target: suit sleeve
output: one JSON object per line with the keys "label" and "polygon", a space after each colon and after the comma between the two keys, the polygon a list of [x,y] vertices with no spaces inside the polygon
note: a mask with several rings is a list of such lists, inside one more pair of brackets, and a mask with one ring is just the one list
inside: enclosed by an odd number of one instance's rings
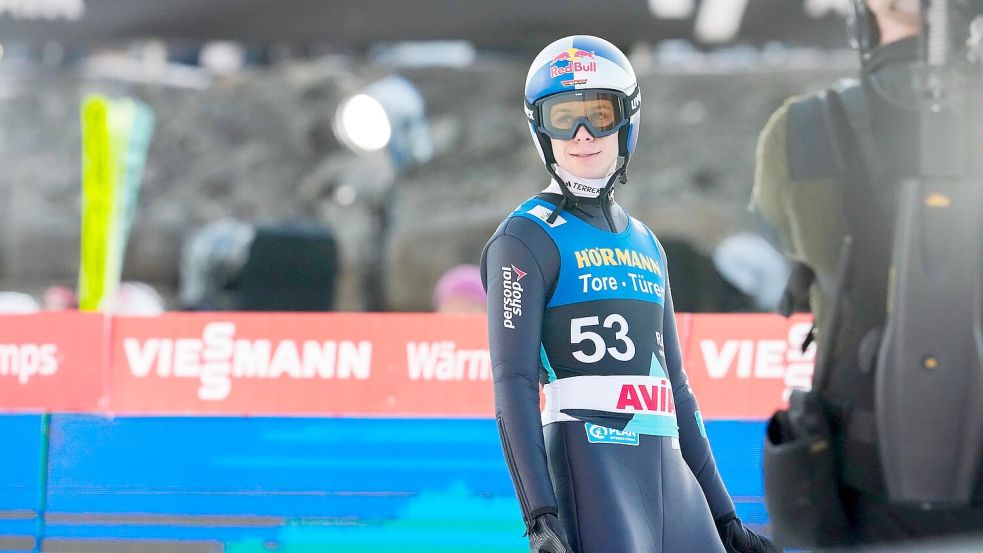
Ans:
{"label": "suit sleeve", "polygon": [[736,511],[733,502],[718,472],[695,396],[688,383],[688,379],[682,365],[682,359],[670,288],[667,281],[663,324],[665,356],[669,377],[672,382],[681,450],[685,461],[699,482],[714,519],[718,520]]}
{"label": "suit sleeve", "polygon": [[[552,278],[544,274],[537,260],[543,256],[534,254],[523,240],[501,231],[491,239],[482,256],[482,269],[488,295],[488,333],[493,375],[496,418],[504,455],[516,490],[525,523],[529,529],[536,516],[547,513],[557,514],[557,504],[548,469],[540,412],[540,356],[542,319]],[[506,230],[511,223],[506,222],[503,226]]]}

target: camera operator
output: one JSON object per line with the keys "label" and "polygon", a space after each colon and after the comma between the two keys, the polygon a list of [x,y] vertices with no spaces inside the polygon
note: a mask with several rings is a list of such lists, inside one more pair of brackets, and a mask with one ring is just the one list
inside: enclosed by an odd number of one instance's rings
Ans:
{"label": "camera operator", "polygon": [[[781,304],[782,312],[812,310],[819,353],[812,393],[793,395],[788,412],[778,412],[769,424],[765,461],[766,487],[777,542],[804,547],[899,541],[909,538],[983,530],[983,496],[977,483],[973,501],[956,509],[926,509],[890,500],[886,484],[876,407],[878,362],[889,314],[890,280],[901,184],[922,175],[920,140],[922,107],[918,83],[921,19],[919,0],[852,0],[851,37],[862,58],[859,78],[836,82],[831,88],[787,100],[772,116],[759,137],[751,206],[777,229],[786,255],[796,264]],[[931,450],[932,436],[914,434],[905,437]]]}

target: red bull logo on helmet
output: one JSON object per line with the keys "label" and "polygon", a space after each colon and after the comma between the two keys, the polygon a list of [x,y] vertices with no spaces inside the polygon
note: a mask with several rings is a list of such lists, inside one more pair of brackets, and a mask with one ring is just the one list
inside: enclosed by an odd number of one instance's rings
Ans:
{"label": "red bull logo on helmet", "polygon": [[585,50],[574,48],[568,48],[553,57],[550,63],[550,77],[554,78],[575,72],[596,72],[597,66],[594,53]]}

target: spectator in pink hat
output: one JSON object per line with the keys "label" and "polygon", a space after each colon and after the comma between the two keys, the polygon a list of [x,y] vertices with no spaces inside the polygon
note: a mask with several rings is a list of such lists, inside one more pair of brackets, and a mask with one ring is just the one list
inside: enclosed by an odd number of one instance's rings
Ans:
{"label": "spectator in pink hat", "polygon": [[458,265],[445,272],[438,281],[435,287],[433,297],[433,307],[436,312],[447,313],[484,313],[486,309],[486,295],[481,281],[480,268],[475,265]]}

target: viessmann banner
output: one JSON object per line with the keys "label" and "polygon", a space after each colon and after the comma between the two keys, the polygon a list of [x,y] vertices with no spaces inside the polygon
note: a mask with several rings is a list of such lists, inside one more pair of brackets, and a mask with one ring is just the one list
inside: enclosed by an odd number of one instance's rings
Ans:
{"label": "viessmann banner", "polygon": [[[106,318],[96,315],[69,313],[0,317],[0,411],[46,410],[100,412],[125,415],[173,415],[177,414],[408,417],[489,417],[493,415],[492,377],[484,317],[425,314],[306,314],[174,313],[152,318]],[[706,418],[764,419],[784,403],[791,388],[810,385],[815,346],[803,353],[799,347],[810,325],[808,318],[787,319],[769,315],[681,315],[678,320],[688,376]]]}
{"label": "viessmann banner", "polygon": [[489,416],[492,406],[490,367],[482,317],[448,317],[425,314],[322,314],[298,315],[240,314],[174,314],[158,319],[120,318],[114,326],[112,353],[112,408],[121,413],[203,413],[385,416]]}

